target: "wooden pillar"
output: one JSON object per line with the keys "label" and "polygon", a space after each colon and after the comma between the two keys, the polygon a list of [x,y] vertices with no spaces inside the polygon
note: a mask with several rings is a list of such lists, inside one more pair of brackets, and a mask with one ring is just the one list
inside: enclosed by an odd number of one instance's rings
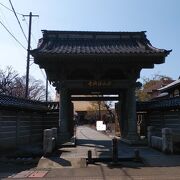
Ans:
{"label": "wooden pillar", "polygon": [[60,111],[59,115],[60,113],[59,120],[59,139],[60,143],[63,143],[69,140],[70,140],[71,135],[70,137],[69,126],[69,114],[70,110],[69,112],[70,104],[70,96],[68,92],[68,89],[64,87],[61,87],[60,92]]}
{"label": "wooden pillar", "polygon": [[124,99],[124,95],[123,93],[119,95],[119,101],[116,105],[116,110],[118,121],[120,133],[121,138],[122,137],[124,136],[125,125],[125,121],[124,114],[125,116],[124,108],[125,110],[124,106],[125,104]]}
{"label": "wooden pillar", "polygon": [[121,119],[121,125],[122,127],[121,126],[122,132],[121,137],[124,138],[127,134],[128,123],[127,118],[127,110],[128,106],[127,99],[127,92],[123,91],[125,92],[122,92],[121,97],[121,111],[120,109],[121,113],[120,115]]}
{"label": "wooden pillar", "polygon": [[136,143],[139,139],[139,137],[137,133],[137,127],[136,110],[136,103],[135,90],[135,86],[130,86],[127,91],[127,117],[128,125],[126,139],[132,144]]}
{"label": "wooden pillar", "polygon": [[115,103],[115,135],[117,136],[121,136],[122,132],[120,121],[121,120],[120,117],[121,119],[120,114],[121,114],[120,105],[120,101],[117,103]]}
{"label": "wooden pillar", "polygon": [[72,138],[74,135],[74,105],[71,101],[70,103],[70,106],[69,111],[70,109],[69,116],[69,131],[71,135]]}
{"label": "wooden pillar", "polygon": [[21,141],[20,138],[20,132],[21,126],[20,128],[21,122],[20,124],[21,120],[21,116],[23,116],[23,113],[22,112],[18,112],[17,114],[16,121],[16,147],[18,147],[19,146]]}

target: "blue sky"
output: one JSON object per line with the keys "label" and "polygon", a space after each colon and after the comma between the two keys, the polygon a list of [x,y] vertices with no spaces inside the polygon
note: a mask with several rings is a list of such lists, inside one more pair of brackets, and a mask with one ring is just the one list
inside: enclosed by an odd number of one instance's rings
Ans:
{"label": "blue sky", "polygon": [[[165,63],[161,65],[156,65],[154,69],[144,70],[141,73],[141,77],[150,77],[154,74],[158,73],[163,75],[167,75],[175,79],[177,79],[180,75],[180,44],[179,46],[180,38],[179,34],[180,30],[180,1],[178,0],[120,0],[30,0],[11,0],[14,6],[16,11],[23,14],[27,14],[31,11],[35,14],[39,14],[39,18],[33,18],[32,33],[33,31],[32,44],[32,48],[36,47],[38,39],[42,36],[41,31],[42,29],[53,30],[66,30],[111,31],[147,31],[147,37],[155,47],[169,50],[169,48],[173,50],[167,58]],[[24,74],[26,66],[26,51],[19,46],[4,29],[0,25],[0,68],[3,68],[8,65],[12,65],[20,74]],[[18,39],[27,48],[27,43],[21,32],[17,22],[13,14],[0,5],[0,19]],[[30,74],[39,79],[44,79],[37,65],[31,64]],[[27,25],[25,21],[22,21],[23,17],[19,16],[21,22],[26,33],[27,33]],[[0,2],[9,7],[10,8],[9,0],[0,0]]]}

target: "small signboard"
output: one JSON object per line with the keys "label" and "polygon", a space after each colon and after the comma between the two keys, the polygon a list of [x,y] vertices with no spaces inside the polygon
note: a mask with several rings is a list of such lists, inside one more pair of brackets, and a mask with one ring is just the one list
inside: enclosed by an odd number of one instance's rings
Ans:
{"label": "small signboard", "polygon": [[96,121],[96,130],[99,131],[105,131],[106,129],[106,125],[102,123],[104,122],[102,121]]}
{"label": "small signboard", "polygon": [[88,87],[109,87],[113,84],[112,83],[111,81],[104,80],[98,81],[100,80],[96,81],[98,80],[90,80],[92,81],[88,81],[88,85],[87,83]]}

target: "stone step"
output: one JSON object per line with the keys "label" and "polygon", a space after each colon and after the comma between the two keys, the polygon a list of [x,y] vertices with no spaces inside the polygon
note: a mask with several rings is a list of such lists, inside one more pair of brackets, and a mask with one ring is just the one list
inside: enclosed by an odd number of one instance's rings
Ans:
{"label": "stone step", "polygon": [[70,137],[72,138],[68,140],[70,141],[65,141],[64,143],[58,142],[58,146],[61,147],[75,147],[76,145],[76,136],[72,136],[74,137]]}
{"label": "stone step", "polygon": [[42,157],[39,161],[37,168],[41,169],[46,168],[44,169],[61,168],[81,168],[86,167],[86,159],[84,158],[80,158],[76,157],[78,158],[70,157],[72,158],[64,157],[66,158],[54,157]]}
{"label": "stone step", "polygon": [[62,144],[61,143],[61,147],[64,147],[62,148],[67,147],[75,147],[76,146],[74,142],[67,142]]}

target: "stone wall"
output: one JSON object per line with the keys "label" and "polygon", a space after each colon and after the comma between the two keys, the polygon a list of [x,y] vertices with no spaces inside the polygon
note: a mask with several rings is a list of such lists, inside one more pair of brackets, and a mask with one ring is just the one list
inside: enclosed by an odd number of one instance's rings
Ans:
{"label": "stone wall", "polygon": [[148,145],[152,147],[160,150],[164,152],[165,153],[172,153],[176,151],[176,147],[172,144],[174,144],[173,139],[173,132],[171,128],[162,128],[161,133],[161,137],[157,136],[154,135],[154,127],[150,126],[148,128]]}
{"label": "stone wall", "polygon": [[40,111],[34,111],[36,110],[31,111],[27,110],[11,109],[6,108],[4,109],[0,109],[0,150],[10,149],[13,148],[17,148],[18,146],[38,144],[42,144],[43,140],[43,130],[48,128],[57,127],[58,127],[58,112]]}

